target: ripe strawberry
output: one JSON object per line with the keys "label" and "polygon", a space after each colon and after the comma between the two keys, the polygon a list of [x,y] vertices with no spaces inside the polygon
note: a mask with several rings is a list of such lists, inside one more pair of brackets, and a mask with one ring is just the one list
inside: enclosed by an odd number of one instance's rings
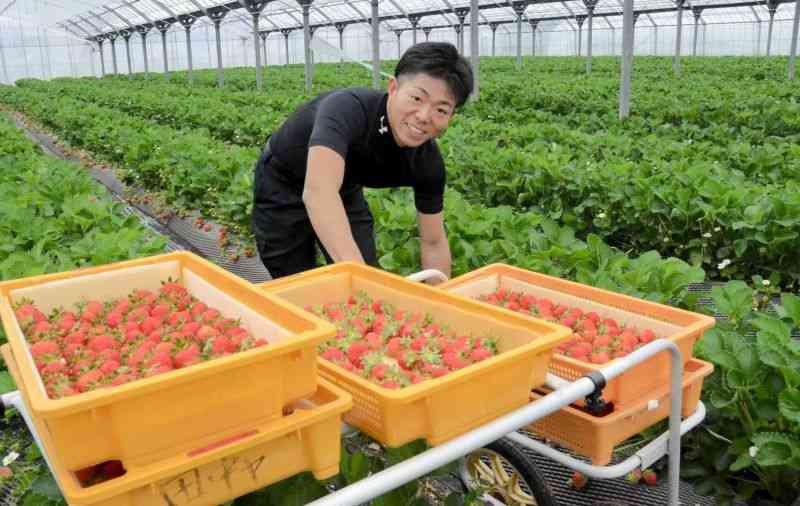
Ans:
{"label": "ripe strawberry", "polygon": [[109,349],[114,347],[116,343],[113,338],[109,335],[105,334],[101,334],[93,337],[89,340],[88,345],[89,349],[98,353],[104,350]]}
{"label": "ripe strawberry", "polygon": [[602,352],[597,352],[590,355],[589,359],[591,363],[598,364],[605,364],[611,360],[610,354],[606,351]]}
{"label": "ripe strawberry", "polygon": [[397,337],[394,337],[389,340],[386,348],[386,352],[387,356],[398,359],[403,355],[404,350],[401,338]]}
{"label": "ripe strawberry", "polygon": [[654,486],[657,484],[657,475],[652,469],[647,469],[642,472],[642,479],[647,485]]}
{"label": "ripe strawberry", "polygon": [[628,482],[633,484],[637,484],[641,481],[642,477],[642,473],[641,469],[637,468],[627,474],[625,478]]}
{"label": "ripe strawberry", "polygon": [[86,392],[94,389],[100,386],[100,382],[103,377],[103,372],[98,369],[94,369],[85,373],[78,378],[75,385],[80,392]]}
{"label": "ripe strawberry", "polygon": [[115,328],[119,326],[123,319],[123,314],[116,312],[112,312],[107,315],[106,320],[106,325],[111,328]]}
{"label": "ripe strawberry", "polygon": [[476,346],[470,354],[470,359],[474,362],[479,362],[486,359],[491,357],[492,353],[486,349],[481,346]]}
{"label": "ripe strawberry", "polygon": [[46,320],[41,320],[43,321],[38,321],[33,324],[28,331],[28,335],[29,334],[34,337],[42,337],[53,329],[53,326]]}
{"label": "ripe strawberry", "polygon": [[442,358],[444,365],[448,367],[452,371],[454,371],[465,367],[468,365],[460,356],[460,355],[454,352],[446,352]]}
{"label": "ripe strawberry", "polygon": [[60,354],[60,350],[58,344],[54,341],[39,341],[30,346],[30,350],[33,357],[35,358],[53,354]]}
{"label": "ripe strawberry", "polygon": [[332,362],[338,362],[343,360],[346,358],[344,353],[339,349],[334,347],[330,347],[323,352],[322,355],[323,358]]}
{"label": "ripe strawberry", "polygon": [[368,332],[365,336],[364,340],[367,344],[370,350],[376,351],[381,349],[383,346],[383,341],[379,334],[372,332]]}
{"label": "ripe strawberry", "polygon": [[207,309],[202,315],[202,321],[207,324],[211,324],[217,320],[220,316],[220,312],[215,309]]}
{"label": "ripe strawberry", "polygon": [[582,490],[587,484],[588,478],[584,475],[576,470],[573,474],[572,478],[568,481],[568,485],[577,490]]}
{"label": "ripe strawberry", "polygon": [[196,344],[191,344],[189,347],[175,354],[174,363],[176,368],[180,368],[189,366],[199,362],[200,360],[200,350]]}
{"label": "ripe strawberry", "polygon": [[135,376],[129,373],[123,373],[115,377],[111,382],[111,386],[118,386],[136,380]]}
{"label": "ripe strawberry", "polygon": [[91,312],[89,313],[100,314],[104,308],[100,302],[92,300],[87,302],[85,306],[85,312]]}
{"label": "ripe strawberry", "polygon": [[356,341],[349,346],[346,353],[350,361],[358,368],[362,368],[362,364],[361,357],[369,351],[369,348],[365,342],[361,341]]}
{"label": "ripe strawberry", "polygon": [[193,319],[197,319],[203,315],[208,308],[207,305],[201,302],[196,302],[190,309],[190,313]]}
{"label": "ripe strawberry", "polygon": [[112,360],[108,360],[101,365],[100,369],[104,375],[108,375],[112,373],[121,366],[118,361]]}
{"label": "ripe strawberry", "polygon": [[652,330],[648,329],[647,329],[643,331],[642,332],[639,337],[639,341],[646,344],[651,342],[656,338],[655,334]]}

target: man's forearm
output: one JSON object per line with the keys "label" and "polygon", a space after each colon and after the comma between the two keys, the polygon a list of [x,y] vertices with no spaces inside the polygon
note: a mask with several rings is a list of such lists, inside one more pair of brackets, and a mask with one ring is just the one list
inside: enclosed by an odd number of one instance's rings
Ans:
{"label": "man's forearm", "polygon": [[[435,243],[427,243],[423,242],[421,248],[421,261],[423,269],[435,269],[440,271],[450,278],[451,274],[451,266],[452,260],[448,242],[446,239]],[[430,284],[437,284],[440,282],[438,281],[431,281]]]}
{"label": "man's forearm", "polygon": [[364,263],[363,257],[353,237],[351,228],[345,210],[338,192],[316,192],[304,196],[304,202],[311,222],[315,232],[328,253],[335,262],[344,261],[355,261]]}

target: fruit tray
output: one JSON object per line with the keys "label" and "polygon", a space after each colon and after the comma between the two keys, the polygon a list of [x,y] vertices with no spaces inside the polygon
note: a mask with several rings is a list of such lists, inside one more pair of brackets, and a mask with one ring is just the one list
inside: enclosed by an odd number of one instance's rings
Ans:
{"label": "fruit tray", "polygon": [[[500,290],[519,293],[533,297],[519,306],[513,305],[511,309],[531,316],[531,311],[523,306],[530,305],[535,315],[538,311],[537,301],[547,299],[550,303],[576,309],[584,316],[594,312],[597,317],[599,329],[608,318],[615,321],[622,329],[633,328],[648,330],[653,333],[646,339],[665,338],[674,341],[682,353],[684,365],[691,359],[694,344],[716,321],[711,317],[553,277],[503,264],[493,264],[438,285],[441,289],[472,298],[489,298]],[[663,351],[608,382],[603,391],[603,399],[620,408],[633,405],[647,398],[652,392],[669,383],[670,373],[670,352]],[[603,367],[604,363],[593,363],[564,354],[563,346],[582,340],[577,334],[561,344],[563,349],[557,350],[549,366],[550,372],[567,380],[573,381]],[[565,311],[560,319],[556,314],[547,316],[555,321],[563,321],[570,313]],[[639,339],[635,347],[645,344]]]}
{"label": "fruit tray", "polygon": [[[529,425],[526,430],[544,438],[558,443],[591,460],[594,465],[608,465],[611,461],[614,447],[647,428],[670,416],[670,387],[666,386],[653,393],[652,398],[638,402],[626,408],[616,408],[610,413],[601,417],[594,416],[578,407],[568,406]],[[713,364],[697,359],[691,359],[685,366],[682,397],[682,417],[688,417],[694,412],[700,399],[704,378],[713,373]],[[536,401],[543,397],[545,390],[531,392],[531,400]]]}
{"label": "fruit tray", "polygon": [[369,266],[345,262],[308,271],[290,278],[284,278],[260,285],[264,290],[302,308],[322,307],[333,302],[340,302],[364,294],[405,311],[427,313],[460,334],[487,334],[496,337],[497,355],[455,370],[444,376],[430,379],[398,389],[385,388],[324,358],[319,359],[319,374],[351,393],[354,398],[354,409],[345,415],[344,420],[387,446],[396,447],[423,437],[432,445],[440,444],[528,403],[530,389],[543,384],[548,363],[555,346],[569,335],[568,329],[554,324],[529,318],[442,291]]}
{"label": "fruit tray", "polygon": [[[40,419],[53,445],[53,450],[70,472],[110,460],[120,460],[128,470],[239,433],[244,429],[280,416],[284,405],[313,393],[317,387],[317,345],[335,333],[333,326],[259,290],[251,284],[188,252],[178,252],[98,267],[10,281],[0,284],[0,313],[14,356],[19,358],[20,386],[26,388],[25,403],[31,415]],[[22,301],[30,301],[46,315],[60,306],[70,306],[87,298],[106,300],[122,297],[134,290],[157,290],[170,279],[225,315],[235,319],[253,335],[268,336],[269,344],[116,386],[98,389],[60,398],[53,398],[48,394],[14,310]]]}
{"label": "fruit tray", "polygon": [[[63,463],[41,418],[31,417],[43,445],[54,475],[68,503],[74,506],[204,506],[217,505],[304,471],[311,471],[316,479],[327,479],[338,473],[341,447],[341,417],[352,405],[352,396],[324,380],[320,380],[317,389],[308,398],[294,402],[282,417],[255,425],[235,436],[221,439],[134,469],[123,469],[118,477],[86,486]],[[0,351],[23,396],[28,396],[9,346],[4,345]]]}

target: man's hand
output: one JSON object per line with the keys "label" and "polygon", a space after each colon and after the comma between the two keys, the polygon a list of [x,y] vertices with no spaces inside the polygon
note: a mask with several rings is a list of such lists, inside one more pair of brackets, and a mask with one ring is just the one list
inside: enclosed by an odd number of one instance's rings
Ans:
{"label": "man's hand", "polygon": [[[451,275],[451,254],[444,226],[443,212],[435,214],[426,214],[418,212],[417,217],[418,226],[421,242],[421,257],[422,269],[436,269],[442,272],[449,278]],[[437,279],[431,279],[427,283],[433,285],[439,284],[441,281]]]}
{"label": "man's hand", "polygon": [[339,191],[343,181],[345,169],[345,161],[339,154],[329,148],[321,146],[314,146],[309,149],[306,175],[302,197],[315,232],[328,253],[335,262],[350,261],[365,263],[362,255],[354,239]]}

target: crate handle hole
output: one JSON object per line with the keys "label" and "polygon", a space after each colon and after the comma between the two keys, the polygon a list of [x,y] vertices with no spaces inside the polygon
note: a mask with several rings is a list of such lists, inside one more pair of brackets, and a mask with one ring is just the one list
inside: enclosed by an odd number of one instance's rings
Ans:
{"label": "crate handle hole", "polygon": [[115,479],[124,475],[127,471],[120,460],[109,460],[98,464],[73,471],[73,472],[81,487],[86,488]]}

